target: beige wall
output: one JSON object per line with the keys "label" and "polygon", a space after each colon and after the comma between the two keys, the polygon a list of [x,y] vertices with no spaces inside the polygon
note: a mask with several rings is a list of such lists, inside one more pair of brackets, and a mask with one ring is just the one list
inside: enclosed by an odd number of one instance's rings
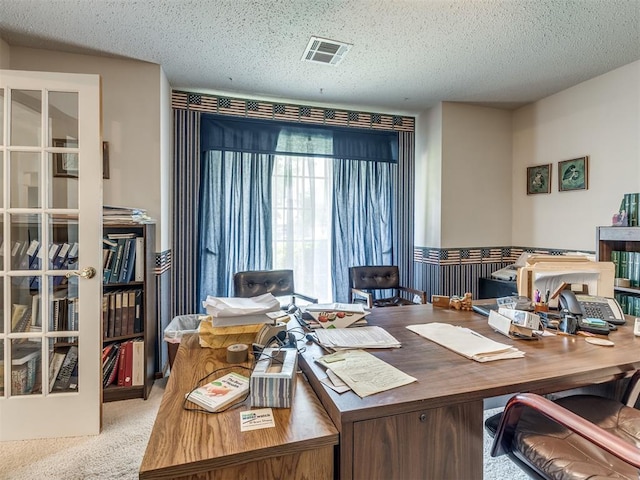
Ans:
{"label": "beige wall", "polygon": [[5,41],[0,38],[0,69],[10,69],[10,47]]}
{"label": "beige wall", "polygon": [[119,205],[145,208],[158,223],[156,245],[157,250],[166,249],[169,241],[164,223],[168,214],[162,210],[164,206],[162,195],[162,162],[168,162],[167,139],[171,130],[162,131],[167,126],[161,111],[168,110],[168,84],[164,73],[159,65],[145,62],[17,47],[11,47],[10,68],[16,70],[31,70],[75,73],[98,73],[102,79],[103,139],[109,142],[110,178],[103,181],[104,203],[108,205]]}
{"label": "beige wall", "polygon": [[[570,249],[595,250],[595,226],[610,225],[612,214],[617,211],[624,193],[640,192],[640,60],[520,109],[514,112],[513,141],[513,203],[512,236],[514,245]],[[558,161],[589,155],[589,190],[558,192]],[[526,167],[546,163],[552,163],[551,194],[526,195]]]}
{"label": "beige wall", "polygon": [[442,103],[415,117],[416,138],[415,173],[416,177],[415,192],[415,219],[414,234],[416,246],[428,246],[436,248],[441,247],[441,211],[442,191],[441,187],[442,173]]}
{"label": "beige wall", "polygon": [[419,115],[416,120],[416,245],[438,248],[511,245],[511,237],[511,112],[503,110],[449,102],[443,102],[437,106]]}

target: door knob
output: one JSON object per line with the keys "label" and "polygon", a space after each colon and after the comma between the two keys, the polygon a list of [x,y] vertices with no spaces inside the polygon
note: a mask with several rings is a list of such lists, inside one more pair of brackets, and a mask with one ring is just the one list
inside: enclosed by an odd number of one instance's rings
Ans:
{"label": "door knob", "polygon": [[73,276],[78,276],[82,278],[89,279],[93,278],[94,277],[96,273],[96,269],[92,267],[87,267],[83,269],[81,270],[83,271],[75,271],[69,272],[65,274],[66,278],[69,278]]}

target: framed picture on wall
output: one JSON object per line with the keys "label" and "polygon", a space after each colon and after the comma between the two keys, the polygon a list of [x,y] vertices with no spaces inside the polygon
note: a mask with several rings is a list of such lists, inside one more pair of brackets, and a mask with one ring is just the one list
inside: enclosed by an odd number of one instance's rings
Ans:
{"label": "framed picture on wall", "polygon": [[531,194],[550,193],[551,185],[551,164],[544,164],[533,166],[527,168],[527,195]]}
{"label": "framed picture on wall", "polygon": [[[78,153],[65,153],[57,152],[52,154],[53,168],[53,176],[57,177],[78,178]],[[62,148],[77,147],[77,142],[70,142],[65,139],[54,139],[52,141],[52,146]]]}
{"label": "framed picture on wall", "polygon": [[588,189],[588,156],[558,162],[558,169],[559,191],[563,191],[584,190]]}

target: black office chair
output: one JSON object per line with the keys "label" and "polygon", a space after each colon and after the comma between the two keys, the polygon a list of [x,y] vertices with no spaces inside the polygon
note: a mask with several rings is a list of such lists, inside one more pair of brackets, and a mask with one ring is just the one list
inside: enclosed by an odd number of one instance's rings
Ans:
{"label": "black office chair", "polygon": [[574,395],[552,401],[542,396],[530,393],[518,394],[509,400],[503,412],[486,420],[485,427],[494,440],[491,452],[493,457],[505,454],[533,479],[576,479],[599,478],[638,479],[640,464],[640,411],[634,408],[638,396],[640,375],[638,370],[632,378],[621,401],[590,395]]}
{"label": "black office chair", "polygon": [[242,297],[246,298],[258,296],[266,293],[270,293],[276,297],[290,296],[290,303],[283,306],[284,310],[294,305],[297,297],[310,303],[318,303],[318,299],[307,295],[296,292],[294,288],[293,270],[259,270],[257,271],[245,271],[234,273],[234,295],[237,297]]}
{"label": "black office chair", "polygon": [[[409,295],[418,296],[421,304],[426,304],[426,292],[407,287],[400,286],[399,271],[397,266],[356,266],[349,268],[349,274],[352,303],[364,301],[368,308],[377,307],[383,307],[405,305],[413,305],[417,303],[412,300],[405,297]],[[376,291],[380,290],[392,290],[394,295],[384,298],[376,298]],[[401,296],[404,292],[405,296]]]}

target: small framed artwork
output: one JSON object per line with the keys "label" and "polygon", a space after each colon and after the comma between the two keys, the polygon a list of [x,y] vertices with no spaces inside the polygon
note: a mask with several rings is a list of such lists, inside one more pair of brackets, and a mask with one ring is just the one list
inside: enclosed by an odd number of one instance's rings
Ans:
{"label": "small framed artwork", "polygon": [[[78,178],[78,153],[63,153],[57,152],[52,154],[53,164],[53,176],[57,177]],[[77,143],[71,145],[66,139],[53,139],[52,145],[55,147],[60,147],[64,148],[71,147],[77,147]]]}
{"label": "small framed artwork", "polygon": [[558,162],[558,171],[559,191],[565,191],[584,190],[588,189],[588,156]]}
{"label": "small framed artwork", "polygon": [[534,166],[527,168],[527,195],[531,194],[550,193],[551,183],[551,164],[545,164]]}

